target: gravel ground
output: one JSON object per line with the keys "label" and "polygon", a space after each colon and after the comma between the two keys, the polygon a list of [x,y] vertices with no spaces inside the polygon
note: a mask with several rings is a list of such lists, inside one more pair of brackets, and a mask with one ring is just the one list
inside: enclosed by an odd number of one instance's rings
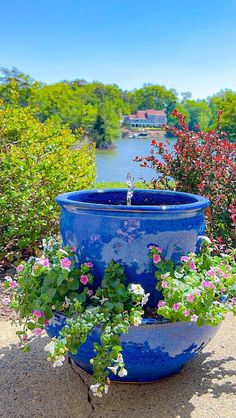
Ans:
{"label": "gravel ground", "polygon": [[0,323],[1,334],[0,339],[0,382],[1,386],[0,397],[0,418],[29,418],[33,417],[60,418],[182,418],[236,418],[236,360],[235,355],[236,319],[229,316],[223,324],[215,337],[198,357],[183,368],[180,374],[160,382],[152,384],[139,385],[121,384],[113,384],[108,395],[102,399],[94,398],[90,399],[88,392],[88,384],[92,380],[86,376],[79,376],[67,363],[64,367],[53,369],[46,359],[46,353],[42,350],[49,338],[43,337],[32,341],[32,348],[30,353],[23,353],[17,350],[14,345],[16,341],[15,329],[8,320],[3,319]]}

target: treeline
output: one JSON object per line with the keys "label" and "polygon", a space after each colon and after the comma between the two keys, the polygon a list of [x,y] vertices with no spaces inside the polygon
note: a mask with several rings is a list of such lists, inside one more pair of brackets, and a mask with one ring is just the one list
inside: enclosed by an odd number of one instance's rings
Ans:
{"label": "treeline", "polygon": [[215,95],[204,100],[192,100],[190,92],[183,92],[179,94],[174,90],[159,85],[145,84],[142,88],[131,91],[122,90],[115,84],[109,85],[96,81],[89,83],[85,80],[81,79],[70,81],[65,80],[49,85],[37,82],[27,75],[14,68],[10,70],[2,67],[0,79],[0,99],[5,103],[9,104],[16,100],[14,93],[16,90],[18,104],[23,107],[31,106],[34,110],[36,116],[42,123],[50,119],[58,122],[63,126],[68,127],[74,132],[79,129],[87,137],[95,141],[98,147],[108,146],[120,133],[120,121],[123,115],[144,109],[151,108],[158,110],[166,110],[168,122],[175,124],[176,120],[172,118],[171,113],[175,108],[185,115],[191,129],[199,126],[205,131],[216,127],[218,110],[223,111],[221,118],[221,127],[228,133],[231,140],[236,140],[236,93],[230,90],[223,90]]}

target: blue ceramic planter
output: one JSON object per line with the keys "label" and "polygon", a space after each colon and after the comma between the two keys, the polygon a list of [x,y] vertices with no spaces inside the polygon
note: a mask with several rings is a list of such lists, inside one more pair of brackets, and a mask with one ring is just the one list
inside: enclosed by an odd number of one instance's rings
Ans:
{"label": "blue ceramic planter", "polygon": [[[154,319],[143,319],[142,324],[138,327],[132,326],[129,330],[128,334],[121,334],[121,343],[123,350],[123,356],[128,372],[126,377],[121,378],[111,373],[109,377],[113,380],[124,382],[146,382],[157,381],[179,372],[181,368],[199,352],[209,341],[215,334],[220,326],[214,327],[208,326],[198,327],[194,322],[161,323]],[[93,349],[93,342],[99,342],[101,331],[100,327],[94,327],[86,342],[81,345],[76,355],[69,354],[84,371],[92,374],[92,366],[89,360],[96,355]],[[46,330],[50,337],[58,336],[60,330],[65,324],[65,317],[57,313]]]}
{"label": "blue ceramic planter", "polygon": [[78,262],[92,261],[94,265],[94,274],[96,278],[94,289],[99,286],[106,266],[111,260],[119,262],[124,266],[128,283],[140,283],[146,291],[151,294],[148,302],[149,306],[155,306],[160,296],[155,289],[156,281],[154,274],[155,270],[153,263],[149,256],[149,247],[153,244],[163,247],[163,255],[177,263],[180,259],[181,255],[198,251],[200,242],[198,237],[204,234],[205,227],[204,222],[204,209],[210,204],[206,198],[196,195],[178,192],[153,190],[135,190],[132,200],[132,206],[126,206],[126,198],[127,190],[122,189],[79,191],[60,195],[55,199],[61,207],[61,221],[60,226],[64,245],[76,246],[76,254]]}

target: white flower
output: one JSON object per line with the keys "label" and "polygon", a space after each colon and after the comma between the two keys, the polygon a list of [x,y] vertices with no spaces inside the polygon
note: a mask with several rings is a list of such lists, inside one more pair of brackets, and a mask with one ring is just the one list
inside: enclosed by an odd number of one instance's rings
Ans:
{"label": "white flower", "polygon": [[144,290],[140,284],[131,284],[130,289],[133,294],[140,295],[144,295],[145,291],[144,293]]}
{"label": "white flower", "polygon": [[101,299],[100,300],[101,305],[103,305],[107,300],[108,302],[109,298],[104,298],[104,297]]}
{"label": "white flower", "polygon": [[107,333],[110,333],[111,331],[111,326],[106,326],[104,331]]}
{"label": "white flower", "polygon": [[183,274],[181,274],[176,271],[174,272],[175,278],[179,279],[183,277]]}
{"label": "white flower", "polygon": [[51,354],[55,353],[54,352],[55,347],[55,343],[56,342],[52,341],[51,342],[47,344],[44,348],[44,351],[49,352]]}
{"label": "white flower", "polygon": [[141,318],[139,317],[134,317],[134,326],[139,326],[141,323]]}
{"label": "white flower", "polygon": [[170,276],[170,272],[168,272],[164,274],[161,274],[161,279],[164,279]]}
{"label": "white flower", "polygon": [[198,239],[200,239],[204,240],[210,244],[211,244],[211,239],[210,241],[209,237],[205,236],[200,236],[202,235],[198,236]]}
{"label": "white flower", "polygon": [[69,308],[70,303],[70,299],[66,296],[65,297],[65,304],[66,308]]}
{"label": "white flower", "polygon": [[63,254],[68,255],[68,252],[67,252],[61,248],[60,247],[59,252],[61,252]]}
{"label": "white flower", "polygon": [[119,363],[123,363],[123,357],[121,353],[119,353],[117,357],[117,360],[115,360]]}
{"label": "white flower", "polygon": [[128,373],[126,369],[125,368],[121,368],[118,373],[118,376],[121,377],[127,376]]}
{"label": "white flower", "polygon": [[91,384],[90,389],[92,392],[94,396],[102,397],[102,393],[100,387],[101,389],[101,384],[94,384],[96,385],[92,385]]}
{"label": "white flower", "polygon": [[110,369],[116,376],[117,372],[118,366],[114,366],[112,367],[108,367],[108,369]]}
{"label": "white flower", "polygon": [[57,356],[56,355],[55,360],[53,364],[54,369],[55,367],[59,367],[63,366],[63,363],[65,359],[65,357],[61,355],[62,356]]}
{"label": "white flower", "polygon": [[146,293],[142,299],[141,304],[142,306],[146,304],[149,298],[150,294],[151,293],[147,293],[147,295]]}

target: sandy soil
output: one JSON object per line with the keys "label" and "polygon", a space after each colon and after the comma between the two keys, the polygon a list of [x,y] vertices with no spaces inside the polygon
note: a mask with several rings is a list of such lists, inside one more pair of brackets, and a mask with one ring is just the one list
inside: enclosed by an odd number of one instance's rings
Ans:
{"label": "sandy soil", "polygon": [[92,380],[78,374],[67,364],[61,368],[53,369],[46,359],[46,353],[42,350],[49,338],[43,337],[32,341],[32,348],[30,353],[23,353],[17,350],[14,345],[16,341],[15,328],[11,326],[10,321],[3,319],[0,323],[0,383],[1,387],[0,396],[0,418],[39,418],[43,417],[50,418],[172,418],[236,418],[236,360],[235,356],[236,340],[236,319],[229,316],[223,324],[215,337],[197,358],[184,367],[180,374],[158,383],[141,385],[119,384],[113,384],[108,395],[102,399],[94,398],[90,399],[88,392],[88,385]]}

